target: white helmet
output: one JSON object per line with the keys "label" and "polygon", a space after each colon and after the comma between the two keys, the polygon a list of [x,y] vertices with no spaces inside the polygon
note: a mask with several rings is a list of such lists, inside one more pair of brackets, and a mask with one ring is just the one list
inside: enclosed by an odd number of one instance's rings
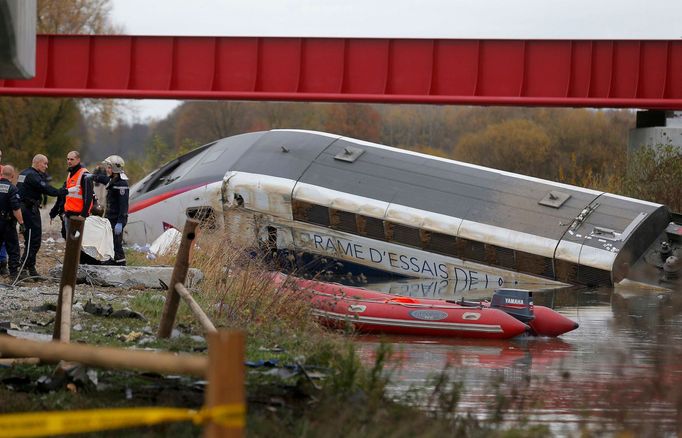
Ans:
{"label": "white helmet", "polygon": [[111,155],[104,160],[103,163],[111,167],[113,173],[118,173],[120,174],[124,172],[123,169],[125,165],[124,160],[120,156],[116,155]]}

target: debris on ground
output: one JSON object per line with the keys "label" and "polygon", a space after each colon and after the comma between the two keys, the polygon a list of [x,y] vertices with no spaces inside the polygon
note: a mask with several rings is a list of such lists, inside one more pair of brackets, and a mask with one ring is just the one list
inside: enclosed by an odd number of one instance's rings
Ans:
{"label": "debris on ground", "polygon": [[120,335],[116,338],[119,340],[127,343],[134,342],[141,338],[144,334],[141,332],[132,331],[126,335]]}
{"label": "debris on ground", "polygon": [[[158,289],[162,287],[160,281],[166,284],[170,283],[173,267],[171,266],[120,266],[98,265],[80,265],[78,269],[77,278],[77,283],[96,286],[113,287],[149,289]],[[203,279],[203,274],[199,269],[193,268],[189,268],[185,285],[189,288],[197,284]],[[57,278],[61,278],[62,266],[63,265],[59,264],[49,270],[50,276]]]}
{"label": "debris on ground", "polygon": [[147,322],[147,318],[143,317],[145,316],[138,312],[136,312],[131,310],[126,308],[127,309],[123,309],[115,311],[111,314],[109,316],[113,318],[128,318],[139,319]]}

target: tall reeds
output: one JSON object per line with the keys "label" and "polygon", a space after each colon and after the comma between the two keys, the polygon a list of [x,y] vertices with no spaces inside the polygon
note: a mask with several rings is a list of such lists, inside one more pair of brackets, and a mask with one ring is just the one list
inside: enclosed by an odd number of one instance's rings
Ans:
{"label": "tall reeds", "polygon": [[267,259],[260,252],[237,246],[226,232],[216,231],[201,234],[197,242],[198,250],[194,252],[192,265],[203,272],[204,279],[201,285],[201,300],[207,308],[209,313],[218,325],[235,328],[241,328],[252,332],[257,331],[263,334],[269,331],[288,331],[301,333],[320,330],[311,314],[310,301],[304,292],[288,287],[286,283],[278,287],[273,281],[274,273]]}

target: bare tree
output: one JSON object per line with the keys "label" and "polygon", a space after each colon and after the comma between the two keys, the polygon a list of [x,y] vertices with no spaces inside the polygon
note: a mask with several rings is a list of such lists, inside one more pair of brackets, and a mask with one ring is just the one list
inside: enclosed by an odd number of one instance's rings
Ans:
{"label": "bare tree", "polygon": [[111,0],[39,0],[38,5],[37,29],[39,33],[56,34],[113,34],[120,33],[121,29],[111,23],[109,16],[111,11]]}

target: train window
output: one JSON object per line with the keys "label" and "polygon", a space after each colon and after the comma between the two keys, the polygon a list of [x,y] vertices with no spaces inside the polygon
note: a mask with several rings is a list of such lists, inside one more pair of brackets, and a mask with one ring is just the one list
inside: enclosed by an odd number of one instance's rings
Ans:
{"label": "train window", "polygon": [[329,215],[329,209],[326,207],[294,199],[292,203],[292,211],[294,220],[297,220],[324,226],[328,228],[330,224]]}
{"label": "train window", "polygon": [[142,190],[144,192],[151,191],[164,184],[166,180],[166,176],[170,173],[180,164],[178,160],[174,160],[173,162],[169,163],[162,168],[157,171]]}
{"label": "train window", "polygon": [[168,185],[176,181],[187,173],[193,166],[197,164],[202,156],[202,152],[205,152],[207,147],[212,146],[209,145],[196,149],[167,163],[154,173],[139,191],[145,193],[164,185]]}
{"label": "train window", "polygon": [[179,179],[183,176],[199,161],[199,157],[196,157],[180,163],[170,172],[163,176],[163,185],[168,185]]}
{"label": "train window", "polygon": [[387,223],[386,227],[388,231],[388,238],[394,242],[419,248],[422,247],[419,229],[412,227],[394,223]]}
{"label": "train window", "polygon": [[384,227],[384,221],[380,219],[364,216],[358,215],[357,217],[358,233],[364,236],[375,239],[380,240],[386,240],[386,237]]}
{"label": "train window", "polygon": [[488,262],[494,265],[502,267],[509,269],[516,270],[515,250],[511,249],[497,246],[493,245],[486,245],[486,254]]}
{"label": "train window", "polygon": [[330,224],[331,228],[336,229],[342,231],[353,233],[357,233],[357,227],[356,218],[354,213],[347,212],[342,210],[330,209]]}
{"label": "train window", "polygon": [[430,239],[426,248],[431,251],[451,256],[458,256],[457,247],[457,237],[440,233],[435,232],[431,232]]}
{"label": "train window", "polygon": [[538,275],[549,278],[554,278],[554,272],[552,260],[551,258],[541,256],[520,251],[516,251],[517,271]]}
{"label": "train window", "polygon": [[559,260],[554,260],[555,267],[556,279],[563,282],[568,283],[577,283],[577,278],[578,266],[576,263]]}
{"label": "train window", "polygon": [[485,246],[483,243],[466,239],[459,238],[458,243],[459,249],[461,250],[462,258],[482,262],[486,262]]}

